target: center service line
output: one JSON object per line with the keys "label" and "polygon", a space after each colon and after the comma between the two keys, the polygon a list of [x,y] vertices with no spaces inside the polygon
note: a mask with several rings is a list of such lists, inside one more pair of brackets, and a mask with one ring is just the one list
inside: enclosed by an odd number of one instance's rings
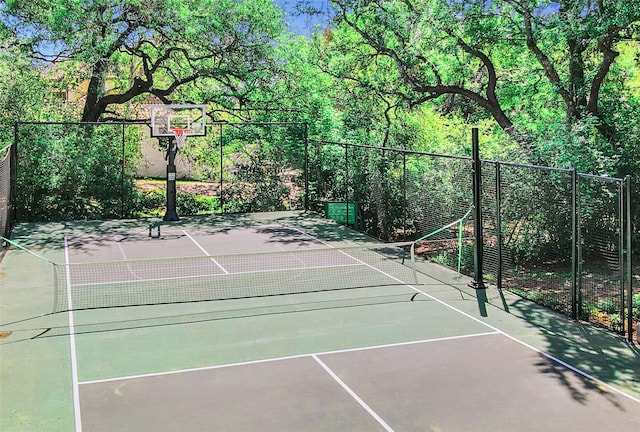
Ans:
{"label": "center service line", "polygon": [[312,355],[312,357],[334,380],[366,411],[370,415],[388,432],[396,432],[370,407],[343,381],[323,362],[319,359],[317,355]]}
{"label": "center service line", "polygon": [[[206,256],[210,256],[210,253],[199,244],[186,230],[183,230],[183,233],[201,250]],[[218,261],[211,257],[211,261],[217,265],[225,274],[229,274],[229,273]]]}

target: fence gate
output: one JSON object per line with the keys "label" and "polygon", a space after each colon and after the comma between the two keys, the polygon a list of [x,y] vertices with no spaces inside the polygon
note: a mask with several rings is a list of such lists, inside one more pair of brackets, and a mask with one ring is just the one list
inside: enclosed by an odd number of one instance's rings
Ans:
{"label": "fence gate", "polygon": [[628,333],[632,333],[632,310],[633,292],[631,284],[631,230],[630,197],[630,178],[616,179],[578,174],[577,201],[578,214],[577,223],[578,276],[577,285],[577,317],[606,327],[618,333],[624,334],[626,322]]}
{"label": "fence gate", "polygon": [[573,170],[496,162],[485,162],[483,173],[483,197],[485,268],[485,278],[497,285],[573,318],[588,321],[620,334],[627,333],[631,341],[638,312],[634,314],[631,260],[631,182],[629,176],[623,179],[580,174]]}

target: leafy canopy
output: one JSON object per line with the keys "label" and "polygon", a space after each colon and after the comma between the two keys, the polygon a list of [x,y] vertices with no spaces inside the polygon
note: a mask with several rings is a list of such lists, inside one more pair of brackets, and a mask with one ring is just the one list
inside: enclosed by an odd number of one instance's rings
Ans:
{"label": "leafy canopy", "polygon": [[[275,38],[283,31],[281,11],[268,0],[251,0],[240,2],[233,0],[97,0],[88,2],[75,0],[47,0],[38,2],[6,1],[2,11],[9,28],[21,45],[30,48],[33,59],[46,64],[69,64],[65,71],[76,70],[73,81],[89,80],[82,119],[86,121],[98,120],[106,114],[117,114],[114,109],[144,95],[151,95],[164,102],[197,98],[203,103],[219,98],[245,99],[254,87],[265,84],[269,69],[275,63],[272,57]],[[70,80],[66,74],[61,80]],[[110,83],[108,77],[116,77]]]}

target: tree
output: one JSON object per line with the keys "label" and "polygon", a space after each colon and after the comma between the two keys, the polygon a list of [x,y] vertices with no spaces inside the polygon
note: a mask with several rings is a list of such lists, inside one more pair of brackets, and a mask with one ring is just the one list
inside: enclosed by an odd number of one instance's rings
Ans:
{"label": "tree", "polygon": [[339,87],[340,91],[336,93],[336,105],[341,108],[345,131],[351,139],[368,140],[378,135],[382,146],[388,146],[397,108],[402,105],[402,97],[398,89],[398,81],[393,72],[394,67],[390,62],[380,58],[375,61],[366,61],[371,57],[370,48],[358,44],[349,28],[342,28],[334,30],[326,30],[323,35],[315,40],[316,61],[319,68],[332,79],[334,86]]}
{"label": "tree", "polygon": [[[390,93],[401,96],[408,106],[415,106],[426,102],[461,97],[489,113],[504,131],[523,144],[527,143],[526,130],[512,115],[514,94],[547,93],[551,105],[563,105],[564,117],[571,123],[593,116],[600,134],[608,140],[616,140],[616,131],[601,106],[601,97],[606,85],[608,76],[617,56],[616,47],[623,39],[632,37],[640,19],[640,10],[634,0],[620,0],[609,2],[593,2],[589,0],[568,1],[499,0],[491,2],[472,0],[445,2],[438,0],[336,0],[334,4],[342,24],[352,29],[357,36],[352,42],[369,49],[352,65],[352,70],[365,70],[373,64],[392,63],[395,69],[388,81],[399,80],[404,86],[393,86]],[[519,70],[526,70],[524,81],[515,80]]]}
{"label": "tree", "polygon": [[640,23],[640,8],[636,2],[631,0],[601,1],[579,1],[537,2],[517,0],[507,0],[502,8],[506,12],[513,10],[517,15],[512,24],[540,65],[545,77],[556,90],[564,102],[567,118],[572,122],[591,116],[597,120],[596,127],[604,138],[612,142],[618,139],[616,128],[602,110],[600,101],[602,92],[611,68],[619,54],[616,47],[621,41],[631,38]]}
{"label": "tree", "polygon": [[[369,47],[358,56],[358,70],[368,70],[374,63],[376,68],[386,68],[386,82],[402,83],[402,85],[392,85],[390,94],[401,97],[408,106],[415,106],[451,94],[463,96],[489,111],[504,130],[511,132],[516,128],[500,106],[496,92],[498,77],[494,63],[485,53],[462,37],[456,22],[450,19],[451,6],[443,2],[433,1],[383,1],[379,2],[339,0],[336,5],[342,23],[353,29],[360,38],[351,42]],[[479,84],[478,73],[481,69],[483,82]],[[477,46],[481,46],[486,42],[482,41]]]}
{"label": "tree", "polygon": [[0,35],[0,149],[13,142],[14,123],[18,121],[34,121],[41,120],[47,111],[47,105],[59,107],[50,99],[51,91],[46,82],[31,66],[29,57],[22,52],[10,36]]}
{"label": "tree", "polygon": [[254,0],[239,2],[232,0],[100,0],[88,2],[69,0],[49,0],[38,2],[11,1],[5,2],[3,12],[16,38],[31,49],[33,58],[45,64],[68,63],[80,72],[80,79],[88,79],[88,88],[82,114],[82,121],[96,121],[108,115],[117,115],[116,106],[131,102],[144,95],[152,95],[164,102],[197,98],[199,103],[231,98],[233,104],[242,103],[252,88],[264,81],[273,62],[271,57],[274,39],[282,30],[281,11],[268,0]]}

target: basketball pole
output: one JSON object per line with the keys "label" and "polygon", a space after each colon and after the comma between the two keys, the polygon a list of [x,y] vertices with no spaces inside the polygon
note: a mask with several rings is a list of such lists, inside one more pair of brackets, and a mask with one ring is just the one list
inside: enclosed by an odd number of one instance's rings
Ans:
{"label": "basketball pole", "polygon": [[176,209],[176,173],[175,158],[177,151],[177,138],[173,137],[169,139],[167,150],[167,166],[166,171],[167,175],[166,190],[166,212],[163,218],[163,221],[178,221],[179,219]]}

